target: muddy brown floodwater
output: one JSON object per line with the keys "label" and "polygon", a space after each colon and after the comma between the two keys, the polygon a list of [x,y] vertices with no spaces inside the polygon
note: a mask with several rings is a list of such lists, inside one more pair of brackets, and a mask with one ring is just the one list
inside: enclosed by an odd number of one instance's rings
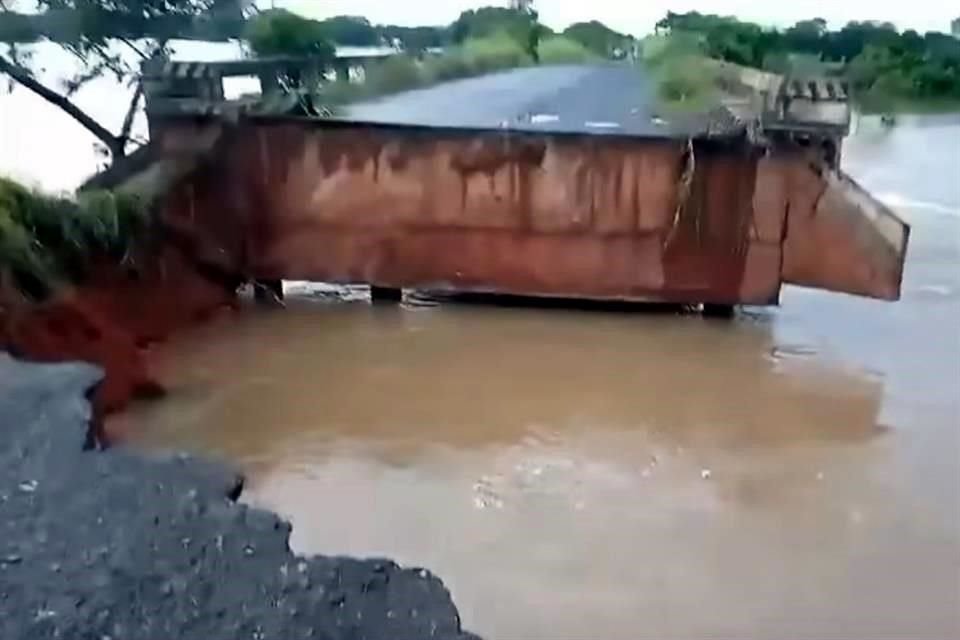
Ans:
{"label": "muddy brown floodwater", "polygon": [[156,350],[153,360],[161,376],[174,382],[170,398],[136,408],[112,422],[144,447],[183,448],[226,456],[250,473],[249,500],[290,517],[296,551],[386,556],[435,570],[449,586],[468,628],[490,638],[943,638],[960,636],[960,131],[960,119],[941,118],[910,122],[887,133],[866,124],[846,148],[847,167],[915,224],[901,302],[892,304],[787,288],[781,308],[746,312],[731,322],[665,315],[449,305],[395,308],[295,298],[285,312],[246,311],[187,333]]}

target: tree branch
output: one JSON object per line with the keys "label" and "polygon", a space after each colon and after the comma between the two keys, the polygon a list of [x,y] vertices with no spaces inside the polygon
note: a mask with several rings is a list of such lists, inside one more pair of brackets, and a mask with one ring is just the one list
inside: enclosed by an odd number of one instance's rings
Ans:
{"label": "tree branch", "polygon": [[119,37],[118,39],[125,44],[136,53],[144,60],[148,59],[148,55],[135,45],[132,41],[125,37]]}
{"label": "tree branch", "polygon": [[63,110],[91,133],[109,149],[114,159],[124,156],[123,141],[114,135],[88,115],[67,98],[43,85],[27,71],[21,67],[8,61],[4,56],[0,55],[0,73],[5,73],[23,86],[47,101]]}
{"label": "tree branch", "polygon": [[130,103],[122,125],[120,133],[118,137],[125,144],[130,138],[130,132],[137,109],[141,98],[143,94],[143,86],[141,81],[137,81],[136,89]]}

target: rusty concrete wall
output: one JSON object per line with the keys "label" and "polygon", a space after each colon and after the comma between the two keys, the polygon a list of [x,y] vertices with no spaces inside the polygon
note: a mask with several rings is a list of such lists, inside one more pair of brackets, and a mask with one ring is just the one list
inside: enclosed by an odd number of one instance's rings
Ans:
{"label": "rusty concrete wall", "polygon": [[757,159],[746,145],[689,147],[685,142],[446,132],[338,126],[330,129],[291,121],[236,128],[221,141],[216,163],[182,187],[168,206],[168,219],[195,227],[195,233],[253,277],[365,282],[382,286],[574,297],[685,302],[775,302],[779,289],[780,243],[755,236],[758,228],[779,239],[779,222],[756,213],[753,200]]}
{"label": "rusty concrete wall", "polygon": [[819,171],[807,161],[803,154],[783,154],[788,158],[786,176],[790,192],[788,229],[784,239],[783,280],[788,283],[890,300],[899,299],[910,228],[891,211],[845,175]]}
{"label": "rusty concrete wall", "polygon": [[[849,233],[833,241],[835,258],[818,272],[822,227],[811,223],[820,209],[834,210],[846,201],[820,198],[828,180],[809,170],[809,163],[790,154],[761,155],[745,141],[697,143],[590,136],[562,136],[350,125],[290,120],[250,120],[225,130],[209,164],[173,192],[163,217],[193,244],[193,253],[224,270],[259,279],[299,279],[453,291],[690,303],[775,304],[785,272],[790,281],[888,298],[899,292],[899,272],[875,268],[875,256],[863,249],[862,235],[871,236],[869,224],[860,226],[859,246]],[[857,279],[829,274],[865,259],[873,276]],[[171,134],[177,146],[203,132],[193,122],[186,134]],[[844,218],[827,213],[821,219]]]}

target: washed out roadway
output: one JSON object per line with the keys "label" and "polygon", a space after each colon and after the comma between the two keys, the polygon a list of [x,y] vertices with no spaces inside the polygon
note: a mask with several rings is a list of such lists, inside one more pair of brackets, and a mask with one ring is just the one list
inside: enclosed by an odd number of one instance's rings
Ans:
{"label": "washed out roadway", "polygon": [[[90,408],[85,395],[101,376],[95,367],[76,364],[46,365],[21,363],[0,352],[0,639],[227,640],[359,639],[476,638],[460,629],[459,615],[444,584],[426,569],[404,569],[389,560],[294,555],[289,548],[290,525],[274,514],[236,502],[243,480],[228,467],[183,455],[147,458],[129,451],[83,452]],[[348,529],[352,524],[331,514],[330,527]]]}

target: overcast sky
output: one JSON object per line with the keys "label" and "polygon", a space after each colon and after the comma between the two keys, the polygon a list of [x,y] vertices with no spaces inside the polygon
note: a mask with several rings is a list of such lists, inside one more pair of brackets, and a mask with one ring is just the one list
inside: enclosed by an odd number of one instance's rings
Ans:
{"label": "overcast sky", "polygon": [[[650,32],[655,22],[665,15],[668,9],[678,12],[696,10],[705,13],[731,14],[743,19],[776,26],[788,26],[801,19],[823,16],[836,28],[851,20],[879,20],[892,22],[902,29],[950,31],[950,21],[960,15],[960,2],[948,0],[841,0],[825,1],[803,0],[703,0],[699,1],[651,0],[537,0],[535,4],[543,22],[556,29],[561,29],[573,22],[596,19],[622,31],[640,35]],[[285,7],[318,18],[341,14],[362,15],[376,23],[391,23],[407,25],[449,24],[465,9],[489,5],[507,5],[507,1],[472,2],[465,0],[274,0],[275,5]],[[257,0],[261,6],[269,6],[272,0]]]}

